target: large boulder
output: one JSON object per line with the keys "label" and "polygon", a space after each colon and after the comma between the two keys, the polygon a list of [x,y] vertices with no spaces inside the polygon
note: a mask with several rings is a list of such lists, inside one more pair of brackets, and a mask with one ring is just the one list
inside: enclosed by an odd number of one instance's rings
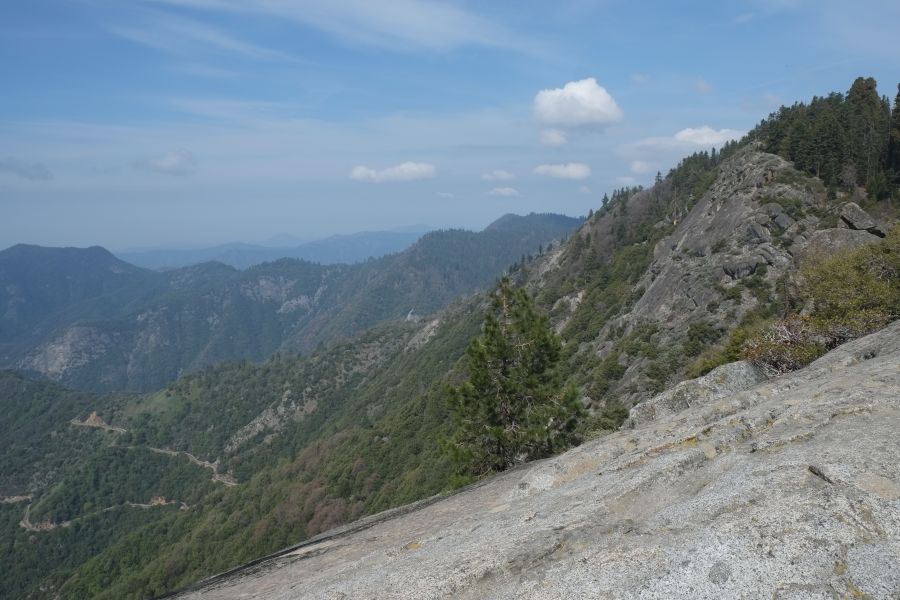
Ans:
{"label": "large boulder", "polygon": [[807,241],[792,251],[796,259],[802,262],[808,259],[826,258],[841,250],[856,248],[878,242],[881,238],[866,231],[850,229],[832,228],[813,232]]}
{"label": "large boulder", "polygon": [[840,216],[842,223],[853,230],[857,230],[866,231],[879,237],[886,237],[886,232],[880,224],[857,204],[853,202],[846,202],[840,206]]}

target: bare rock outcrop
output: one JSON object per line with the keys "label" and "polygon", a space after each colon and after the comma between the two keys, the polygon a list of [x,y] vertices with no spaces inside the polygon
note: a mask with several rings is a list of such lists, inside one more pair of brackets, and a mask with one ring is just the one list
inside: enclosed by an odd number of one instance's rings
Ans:
{"label": "bare rock outcrop", "polygon": [[829,257],[839,250],[857,248],[874,243],[879,242],[879,237],[866,231],[840,228],[832,228],[817,231],[811,234],[809,238],[795,251],[795,256],[799,263],[809,259],[824,258]]}
{"label": "bare rock outcrop", "polygon": [[296,599],[378,598],[383,599],[753,598],[900,597],[900,358],[900,321],[879,332],[840,347],[801,371],[698,402],[686,398],[686,408],[592,441],[562,455],[498,475],[451,496],[375,517],[335,530],[249,566],[210,580],[178,597],[197,599],[239,598]]}
{"label": "bare rock outcrop", "polygon": [[739,361],[717,367],[702,377],[678,383],[673,387],[649,400],[636,405],[631,411],[625,427],[632,428],[662,417],[680,412],[692,406],[711,402],[749,388],[767,379],[763,370],[746,361]]}
{"label": "bare rock outcrop", "polygon": [[840,215],[842,223],[851,229],[865,231],[879,237],[885,237],[886,233],[885,228],[880,224],[857,204],[853,202],[846,202],[841,206]]}

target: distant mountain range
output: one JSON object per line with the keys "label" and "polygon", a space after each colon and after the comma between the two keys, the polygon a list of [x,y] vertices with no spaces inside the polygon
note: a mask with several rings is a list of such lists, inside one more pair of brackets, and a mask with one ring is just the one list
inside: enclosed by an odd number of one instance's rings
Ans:
{"label": "distant mountain range", "polygon": [[398,252],[410,246],[424,234],[435,229],[424,225],[418,225],[386,231],[371,231],[342,235],[336,235],[295,245],[260,245],[241,243],[230,243],[210,247],[189,249],[167,248],[146,249],[116,252],[119,258],[134,265],[156,270],[177,268],[215,261],[240,269],[245,269],[251,266],[284,258],[294,258],[322,264],[356,263]]}
{"label": "distant mountain range", "polygon": [[102,248],[52,248],[18,245],[0,252],[0,368],[12,368],[77,388],[97,391],[158,389],[182,374],[210,364],[239,359],[261,360],[276,352],[303,353],[357,333],[382,321],[428,314],[490,283],[523,255],[537,252],[543,244],[566,237],[582,220],[550,214],[507,215],[481,232],[454,230],[429,232],[405,251],[362,263],[325,265],[286,257],[242,270],[215,261],[160,272],[141,268],[121,260]]}

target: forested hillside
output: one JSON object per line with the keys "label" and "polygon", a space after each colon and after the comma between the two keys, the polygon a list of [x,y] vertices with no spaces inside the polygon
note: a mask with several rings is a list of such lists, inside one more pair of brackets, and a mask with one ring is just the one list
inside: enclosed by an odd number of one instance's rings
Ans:
{"label": "forested hillside", "polygon": [[[44,413],[38,451],[17,450],[3,494],[18,497],[1,506],[4,562],[13,574],[0,584],[0,595],[39,598],[142,598],[164,593],[353,519],[450,489],[459,480],[438,439],[452,434],[448,395],[468,375],[463,358],[469,339],[478,334],[488,302],[487,294],[474,294],[422,319],[404,319],[416,294],[433,283],[449,293],[473,275],[502,265],[458,263],[459,248],[473,248],[489,257],[492,248],[474,234],[429,234],[413,249],[394,258],[398,271],[358,271],[368,293],[397,307],[397,313],[378,312],[349,292],[334,321],[362,333],[299,357],[285,352],[260,363],[238,362],[198,370],[149,395],[91,396],[7,376],[3,427],[12,428],[40,399],[57,398],[68,406]],[[886,195],[852,181],[826,181],[767,150],[772,129],[782,128],[776,113],[740,143],[689,156],[651,188],[617,190],[564,243],[511,259],[510,280],[531,295],[561,338],[559,373],[589,409],[572,437],[586,439],[619,427],[630,408],[678,382],[740,357],[748,340],[766,340],[764,332],[797,312],[836,311],[833,296],[854,299],[847,310],[864,312],[869,327],[897,317],[890,304],[898,297],[897,229],[889,233],[897,214],[896,178]],[[807,285],[800,273],[825,257],[838,257],[844,278],[826,292]],[[817,338],[801,340],[806,362],[828,346]],[[247,273],[259,283],[264,272],[274,287],[280,262]],[[879,290],[868,305],[846,289],[847,284]],[[866,128],[846,131],[845,148],[853,147]],[[801,110],[782,118],[810,124]],[[339,332],[321,325],[319,330],[334,339]],[[44,467],[45,456],[67,456]],[[444,270],[427,269],[438,260]]]}
{"label": "forested hillside", "polygon": [[508,215],[481,233],[458,230],[430,232],[402,253],[355,265],[322,265],[288,258],[240,271],[215,262],[159,273],[135,267],[119,260],[101,248],[63,249],[16,246],[0,252],[0,307],[0,366],[47,378],[75,388],[98,391],[159,389],[180,375],[210,365],[235,359],[263,360],[276,352],[305,353],[323,344],[350,337],[382,321],[431,313],[448,305],[454,299],[490,285],[495,277],[512,263],[565,236],[581,222],[577,219],[552,214],[520,216]]}
{"label": "forested hillside", "polygon": [[832,93],[824,97],[815,97],[808,103],[798,103],[790,107],[783,107],[764,121],[750,134],[751,138],[760,140],[766,151],[776,153],[793,162],[797,168],[818,177],[834,192],[839,189],[849,190],[862,185],[868,198],[875,200],[888,200],[896,196],[900,177],[900,86],[892,109],[888,96],[879,96],[875,79],[859,77],[846,94]]}

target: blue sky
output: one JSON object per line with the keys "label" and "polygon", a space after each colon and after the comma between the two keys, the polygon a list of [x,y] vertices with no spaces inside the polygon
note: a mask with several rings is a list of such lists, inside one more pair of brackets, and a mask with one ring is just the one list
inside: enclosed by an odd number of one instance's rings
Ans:
{"label": "blue sky", "polygon": [[847,89],[857,75],[875,76],[881,92],[893,98],[900,75],[900,3],[893,1],[734,0],[722,2],[540,1],[452,2],[400,0],[29,0],[0,6],[0,247],[20,242],[119,248],[263,240],[283,233],[304,238],[421,223],[479,228],[506,212],[550,211],[578,215],[598,206],[604,193],[623,185],[648,182],[689,153],[740,135],[781,104]]}

